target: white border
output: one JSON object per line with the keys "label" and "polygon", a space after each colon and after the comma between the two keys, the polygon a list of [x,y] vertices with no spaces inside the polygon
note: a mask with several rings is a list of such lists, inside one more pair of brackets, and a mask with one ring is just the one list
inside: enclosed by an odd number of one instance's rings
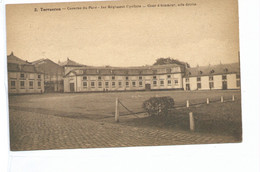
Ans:
{"label": "white border", "polygon": [[[0,121],[0,169],[13,172],[58,171],[111,171],[115,172],[120,171],[147,171],[151,172],[164,171],[175,171],[188,172],[192,171],[205,172],[222,172],[231,171],[242,172],[246,171],[255,172],[260,172],[259,158],[260,148],[260,132],[259,90],[260,86],[259,77],[260,70],[259,51],[260,46],[259,41],[260,22],[259,14],[260,0],[239,0],[240,29],[240,42],[241,68],[242,94],[243,138],[243,142],[238,144],[222,144],[200,145],[172,146],[146,147],[119,148],[97,149],[68,150],[46,151],[35,151],[13,152],[9,152],[8,125],[8,112],[6,72],[6,49],[5,40],[1,38],[1,50],[0,67],[0,104],[1,108]],[[15,3],[58,2],[72,2],[67,0],[58,1],[50,0],[46,1],[40,0],[30,0],[26,1],[22,0],[14,0],[6,1],[2,0],[0,9],[1,15],[1,37],[5,38],[5,31],[4,24],[5,18],[4,3]]]}

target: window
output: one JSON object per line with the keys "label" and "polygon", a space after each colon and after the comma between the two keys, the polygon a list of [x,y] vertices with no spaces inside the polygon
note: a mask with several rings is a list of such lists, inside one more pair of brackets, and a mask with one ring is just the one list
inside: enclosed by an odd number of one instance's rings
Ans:
{"label": "window", "polygon": [[112,76],[112,80],[115,80],[115,76]]}
{"label": "window", "polygon": [[209,76],[209,80],[212,81],[213,81],[213,76]]}
{"label": "window", "polygon": [[139,76],[139,80],[142,80],[142,76]]}
{"label": "window", "polygon": [[38,79],[41,79],[41,75],[38,75]]}
{"label": "window", "polygon": [[197,83],[197,88],[200,89],[201,87],[201,83]]}
{"label": "window", "polygon": [[139,82],[139,87],[142,87],[143,83],[142,85],[142,81]]}
{"label": "window", "polygon": [[178,85],[178,80],[174,80],[175,85]]}
{"label": "window", "polygon": [[83,80],[87,80],[87,77],[85,76],[83,76]]}
{"label": "window", "polygon": [[237,80],[236,82],[236,86],[239,87],[240,87],[240,80]]}
{"label": "window", "polygon": [[20,74],[20,78],[24,78],[26,76],[24,74]]}
{"label": "window", "polygon": [[11,89],[15,89],[16,84],[15,81],[11,81]]}
{"label": "window", "polygon": [[209,86],[211,88],[209,89],[214,88],[214,82],[209,82]]}
{"label": "window", "polygon": [[24,81],[20,81],[20,87],[23,88],[25,87],[25,82]]}
{"label": "window", "polygon": [[42,87],[41,86],[41,82],[38,82],[38,88]]}
{"label": "window", "polygon": [[29,89],[33,89],[33,81],[29,81]]}
{"label": "window", "polygon": [[136,82],[134,80],[132,83],[133,88],[134,87],[136,86]]}
{"label": "window", "polygon": [[109,82],[105,82],[106,89],[107,88],[109,87]]}
{"label": "window", "polygon": [[98,87],[101,88],[102,86],[102,82],[98,82]]}
{"label": "window", "polygon": [[189,78],[186,78],[185,81],[188,82],[189,82]]}
{"label": "window", "polygon": [[197,77],[197,82],[200,82],[201,81],[201,77]]}
{"label": "window", "polygon": [[153,79],[156,79],[156,76],[153,76]]}
{"label": "window", "polygon": [[164,86],[164,81],[162,79],[160,82],[161,87],[162,86]]}
{"label": "window", "polygon": [[126,87],[129,87],[129,82],[126,82]]}
{"label": "window", "polygon": [[92,81],[91,83],[91,87],[95,87],[95,82]]}
{"label": "window", "polygon": [[126,78],[127,81],[129,79],[127,75]]}
{"label": "window", "polygon": [[157,81],[153,81],[153,85],[156,86],[157,85]]}
{"label": "window", "polygon": [[168,85],[171,85],[171,80],[168,80]]}
{"label": "window", "polygon": [[122,82],[120,82],[122,81],[118,82],[119,87],[122,87]]}
{"label": "window", "polygon": [[115,87],[115,82],[112,82],[112,87]]}
{"label": "window", "polygon": [[171,75],[167,75],[167,78],[171,78]]}
{"label": "window", "polygon": [[236,79],[240,79],[240,74],[236,74]]}
{"label": "window", "polygon": [[98,76],[98,80],[101,80],[101,76]]}
{"label": "window", "polygon": [[83,82],[83,87],[87,87],[87,82]]}
{"label": "window", "polygon": [[227,78],[227,76],[226,75],[222,75],[222,80],[226,80]]}

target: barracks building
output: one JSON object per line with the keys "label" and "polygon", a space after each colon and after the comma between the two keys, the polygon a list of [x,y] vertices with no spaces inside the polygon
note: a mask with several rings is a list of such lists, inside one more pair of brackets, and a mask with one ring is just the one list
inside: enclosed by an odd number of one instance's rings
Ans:
{"label": "barracks building", "polygon": [[39,72],[34,65],[17,57],[12,53],[7,57],[8,65],[7,64],[8,72],[8,93],[15,94],[19,94],[38,93],[43,93],[44,91],[44,77],[43,73]]}
{"label": "barracks building", "polygon": [[239,63],[225,64],[202,66],[198,66],[193,68],[189,68],[184,64],[172,64],[134,67],[114,67],[108,66],[102,67],[86,66],[73,61],[68,58],[66,62],[60,62],[57,64],[48,59],[42,59],[31,63],[22,60],[12,54],[8,56],[8,73],[9,93],[32,93],[55,92],[102,92],[111,91],[166,90],[193,90],[240,89],[240,68]]}

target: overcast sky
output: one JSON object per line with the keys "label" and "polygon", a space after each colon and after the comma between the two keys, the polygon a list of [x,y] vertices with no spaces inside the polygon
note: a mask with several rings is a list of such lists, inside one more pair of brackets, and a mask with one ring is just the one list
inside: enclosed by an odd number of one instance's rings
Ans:
{"label": "overcast sky", "polygon": [[[7,6],[6,12],[7,38],[7,54],[10,54],[12,50],[16,56],[29,61],[33,61],[42,58],[49,58],[55,62],[64,61],[68,58],[83,64],[98,66],[106,65],[117,66],[131,66],[152,65],[158,57],[170,57],[190,63],[192,66],[213,64],[238,62],[239,41],[238,34],[238,19],[237,0],[195,0],[190,2],[194,2],[198,5],[187,7],[165,7],[157,8],[115,9],[75,10],[49,11],[41,12],[39,8],[55,8],[80,7],[92,5],[103,6],[120,4],[117,2],[104,2],[72,3],[12,5]],[[125,1],[119,5],[136,4],[145,5],[149,4],[168,3],[165,1],[154,1],[144,2],[132,1],[129,3]],[[168,2],[179,4],[189,2],[182,0],[172,1]],[[39,12],[33,12],[36,7]]]}

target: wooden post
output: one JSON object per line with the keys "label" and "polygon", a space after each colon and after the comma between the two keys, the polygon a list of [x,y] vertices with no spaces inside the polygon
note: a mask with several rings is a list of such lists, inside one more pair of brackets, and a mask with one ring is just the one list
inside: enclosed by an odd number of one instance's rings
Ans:
{"label": "wooden post", "polygon": [[221,103],[225,102],[224,101],[223,96],[221,96]]}
{"label": "wooden post", "polygon": [[115,112],[115,122],[119,122],[119,113],[118,102],[118,98],[116,98]]}
{"label": "wooden post", "polygon": [[207,104],[209,104],[209,98],[207,98]]}
{"label": "wooden post", "polygon": [[189,107],[189,100],[187,100],[186,105],[186,107]]}
{"label": "wooden post", "polygon": [[232,95],[232,101],[235,101],[235,97],[236,96]]}
{"label": "wooden post", "polygon": [[195,125],[194,121],[193,112],[189,112],[190,128],[190,130],[193,131],[195,130]]}

